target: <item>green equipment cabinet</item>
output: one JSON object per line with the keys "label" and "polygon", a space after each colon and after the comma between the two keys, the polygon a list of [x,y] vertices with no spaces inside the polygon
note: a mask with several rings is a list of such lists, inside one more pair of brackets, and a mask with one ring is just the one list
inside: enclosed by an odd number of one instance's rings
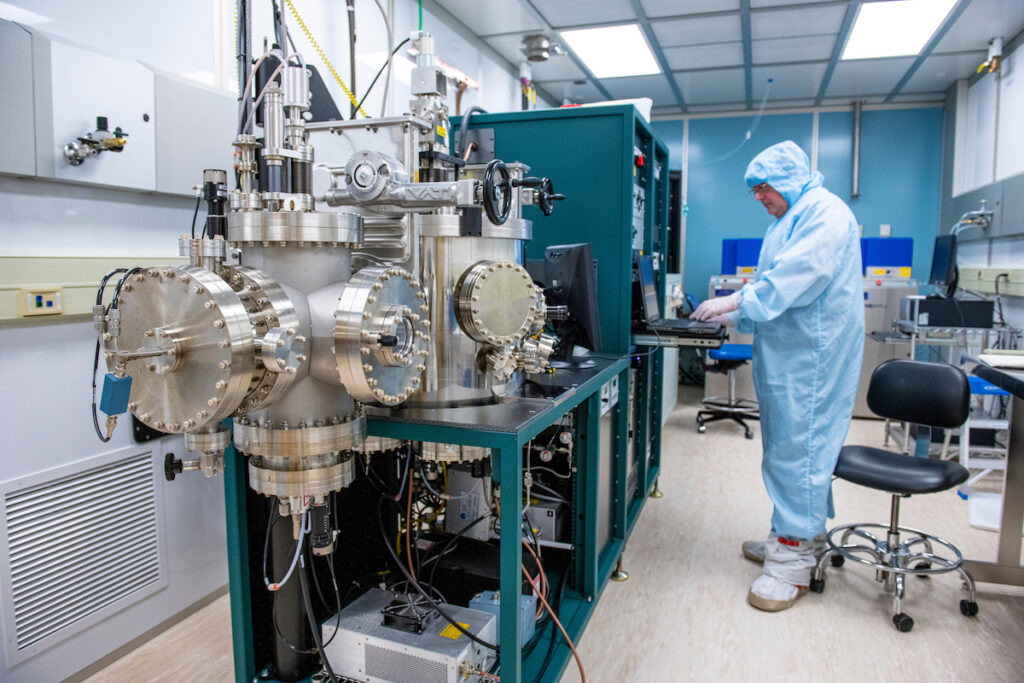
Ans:
{"label": "green equipment cabinet", "polygon": [[[669,198],[669,163],[667,146],[632,105],[610,105],[492,114],[473,114],[468,125],[468,140],[480,140],[484,147],[493,139],[493,156],[508,162],[528,162],[530,175],[551,178],[556,192],[566,197],[555,204],[552,216],[544,217],[537,206],[524,206],[523,217],[533,220],[533,238],[527,245],[528,259],[543,259],[546,248],[553,245],[590,242],[598,272],[598,299],[604,352],[631,356],[629,380],[622,388],[630,410],[628,452],[609,482],[624,476],[628,482],[627,506],[617,506],[609,534],[625,539],[657,477],[660,465],[663,406],[662,390],[663,348],[633,346],[631,340],[632,321],[639,316],[639,302],[634,297],[634,256],[639,252],[655,256],[655,281],[661,307],[665,299],[665,254],[668,247]],[[453,132],[461,125],[461,118],[454,117]]]}

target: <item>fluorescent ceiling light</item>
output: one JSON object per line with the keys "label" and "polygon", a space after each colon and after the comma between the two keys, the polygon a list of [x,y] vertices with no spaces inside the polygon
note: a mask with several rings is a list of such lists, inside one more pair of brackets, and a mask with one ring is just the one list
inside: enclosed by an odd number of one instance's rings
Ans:
{"label": "fluorescent ceiling light", "polygon": [[956,3],[956,0],[891,0],[862,4],[842,56],[842,60],[848,60],[918,55]]}
{"label": "fluorescent ceiling light", "polygon": [[608,78],[657,74],[661,71],[638,25],[630,24],[600,28],[565,31],[561,32],[562,38],[597,78]]}

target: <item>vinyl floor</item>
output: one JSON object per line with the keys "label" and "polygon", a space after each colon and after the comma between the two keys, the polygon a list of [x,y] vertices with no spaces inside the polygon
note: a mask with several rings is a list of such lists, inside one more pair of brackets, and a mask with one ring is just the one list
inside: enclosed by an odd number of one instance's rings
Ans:
{"label": "vinyl floor", "polygon": [[[746,441],[739,426],[710,424],[706,434],[697,434],[694,420],[700,393],[684,389],[665,427],[661,483],[665,498],[649,500],[623,557],[630,579],[623,583],[610,582],[578,647],[591,683],[698,681],[1024,681],[1024,589],[981,584],[978,593],[980,616],[968,619],[960,614],[961,583],[955,575],[909,579],[904,610],[917,622],[911,633],[898,633],[890,623],[889,601],[869,569],[852,565],[829,570],[825,593],[805,595],[787,612],[768,614],[746,605],[746,592],[761,568],[741,556],[741,542],[767,535],[771,508],[760,478],[760,435]],[[90,683],[232,680],[229,604],[225,595],[86,680]],[[995,559],[997,534],[969,526],[967,506],[953,491],[904,500],[902,524],[920,528],[952,541],[970,558]],[[888,520],[889,497],[883,493],[835,482],[836,523]],[[881,422],[856,419],[847,442],[882,446]],[[581,680],[571,660],[561,681],[571,683]]]}

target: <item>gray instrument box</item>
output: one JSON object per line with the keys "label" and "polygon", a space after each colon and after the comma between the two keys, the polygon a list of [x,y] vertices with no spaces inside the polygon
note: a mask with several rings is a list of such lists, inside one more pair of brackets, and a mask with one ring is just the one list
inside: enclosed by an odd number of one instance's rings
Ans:
{"label": "gray instrument box", "polygon": [[[381,610],[395,599],[394,593],[378,589],[372,589],[342,610],[337,635],[323,650],[337,676],[365,683],[478,683],[481,679],[476,675],[467,677],[459,669],[466,663],[475,670],[487,671],[493,663],[493,653],[461,633],[442,616],[437,615],[419,635],[383,625]],[[497,643],[496,619],[493,614],[442,603],[442,609],[469,632],[487,642]],[[327,643],[335,633],[335,618],[328,618],[322,626],[323,643]]]}

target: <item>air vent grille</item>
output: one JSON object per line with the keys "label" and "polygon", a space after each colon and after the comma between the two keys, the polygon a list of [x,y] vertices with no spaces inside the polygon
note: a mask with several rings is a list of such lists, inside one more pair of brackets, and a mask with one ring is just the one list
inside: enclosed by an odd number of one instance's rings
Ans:
{"label": "air vent grille", "polygon": [[9,651],[21,652],[50,639],[56,640],[74,625],[92,617],[100,618],[141,598],[140,592],[161,582],[161,558],[158,525],[158,503],[152,453],[137,454],[33,486],[7,491],[4,497],[10,602],[6,604],[5,620],[14,642],[7,641]]}
{"label": "air vent grille", "polygon": [[447,683],[447,667],[445,661],[435,661],[366,643],[365,648],[365,670],[367,676],[395,683],[414,681],[418,683]]}

